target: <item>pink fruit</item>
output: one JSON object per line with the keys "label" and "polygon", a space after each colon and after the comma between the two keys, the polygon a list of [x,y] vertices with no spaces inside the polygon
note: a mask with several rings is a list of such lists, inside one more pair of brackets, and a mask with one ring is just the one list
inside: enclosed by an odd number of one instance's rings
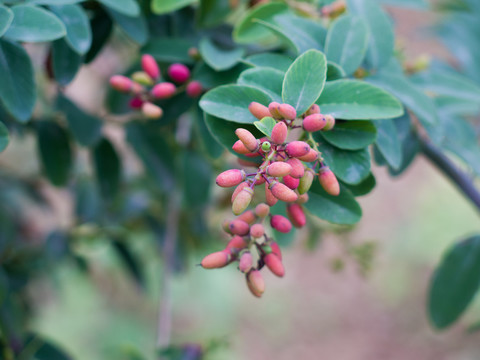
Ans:
{"label": "pink fruit", "polygon": [[288,129],[285,123],[283,122],[278,122],[273,128],[272,130],[271,139],[273,143],[278,144],[283,144],[286,140],[288,133]]}
{"label": "pink fruit", "polygon": [[258,297],[261,297],[265,290],[265,283],[260,271],[256,270],[251,270],[247,275],[246,280],[247,278],[247,284],[252,294]]}
{"label": "pink fruit", "polygon": [[176,88],[174,84],[169,82],[163,82],[154,86],[152,90],[151,89],[151,94],[154,98],[159,99],[166,99],[171,97],[175,94],[176,90]]}
{"label": "pink fruit", "polygon": [[132,89],[133,83],[133,82],[130,78],[120,75],[116,75],[111,77],[109,82],[110,82],[111,87],[116,90],[122,92],[128,92]]}
{"label": "pink fruit", "polygon": [[280,105],[278,102],[271,102],[268,107],[270,113],[273,118],[278,119],[282,119],[282,115],[279,113],[279,109]]}
{"label": "pink fruit", "polygon": [[296,203],[294,204],[289,204],[287,207],[287,214],[290,220],[293,224],[295,227],[299,228],[303,227],[306,223],[306,217],[303,209],[301,205],[300,205]]}
{"label": "pink fruit", "polygon": [[186,90],[186,94],[190,97],[195,98],[201,95],[203,91],[203,88],[200,82],[196,81],[192,81],[187,85]]}
{"label": "pink fruit", "polygon": [[269,187],[269,183],[265,183],[265,191],[266,203],[270,206],[274,206],[278,201],[278,200],[273,194]]}
{"label": "pink fruit", "polygon": [[315,132],[320,130],[324,128],[327,123],[327,122],[325,118],[326,117],[321,114],[313,114],[308,116],[303,120],[302,125],[304,130],[310,132]]}
{"label": "pink fruit", "polygon": [[134,97],[130,100],[129,104],[131,108],[136,109],[141,109],[142,106],[144,102],[140,97]]}
{"label": "pink fruit", "polygon": [[254,190],[249,187],[244,187],[238,194],[235,198],[232,204],[232,211],[235,215],[239,215],[245,211],[249,205],[253,197]]}
{"label": "pink fruit", "polygon": [[142,56],[141,62],[142,68],[146,74],[147,73],[152,79],[157,80],[160,76],[160,70],[156,61],[151,55],[147,54],[146,54]]}
{"label": "pink fruit", "polygon": [[275,177],[282,177],[288,175],[292,170],[292,166],[285,162],[275,162],[269,165],[268,165],[266,169],[266,173],[270,176]]}
{"label": "pink fruit", "polygon": [[305,155],[309,152],[311,148],[310,147],[306,142],[300,141],[295,141],[288,143],[286,147],[286,152],[289,157],[300,157]]}
{"label": "pink fruit", "polygon": [[271,115],[268,108],[265,106],[257,102],[251,102],[249,106],[248,107],[249,111],[251,112],[253,116],[260,120],[264,118],[265,117],[270,117]]}
{"label": "pink fruit", "polygon": [[281,261],[282,259],[282,255],[281,250],[279,246],[275,241],[271,241],[271,243],[269,244],[272,250],[272,253],[276,255]]}
{"label": "pink fruit", "polygon": [[224,251],[219,251],[208,255],[202,260],[201,265],[203,268],[208,269],[220,268],[225,266],[229,263],[230,259],[230,256],[228,252]]}
{"label": "pink fruit", "polygon": [[248,182],[245,181],[245,182],[240,183],[235,189],[232,195],[231,201],[233,204],[233,202],[240,191],[244,188],[249,186]]}
{"label": "pink fruit", "polygon": [[292,168],[292,170],[289,175],[294,178],[298,178],[297,179],[301,178],[304,174],[304,166],[302,162],[298,159],[296,158],[292,158],[286,161]]}
{"label": "pink fruit", "polygon": [[247,273],[252,269],[253,265],[253,258],[250,252],[246,252],[242,254],[239,261],[239,270],[244,273]]}
{"label": "pink fruit", "polygon": [[147,118],[152,119],[156,119],[160,118],[163,114],[163,110],[158,106],[154,104],[149,102],[145,102],[142,106],[142,112]]}
{"label": "pink fruit", "polygon": [[281,104],[278,108],[278,112],[281,117],[282,115],[282,118],[290,120],[294,120],[296,117],[296,111],[294,107],[288,104]]}
{"label": "pink fruit", "polygon": [[285,185],[289,188],[293,190],[297,189],[299,185],[300,180],[291,176],[287,175],[288,176],[284,176],[282,180]]}
{"label": "pink fruit", "polygon": [[337,179],[334,173],[327,166],[323,166],[319,171],[319,180],[321,185],[325,191],[329,194],[333,196],[338,196],[340,192],[340,187]]}
{"label": "pink fruit", "polygon": [[259,142],[250,131],[247,130],[242,128],[237,128],[235,132],[235,133],[240,140],[244,145],[250,152],[256,152],[258,151],[260,146]]}
{"label": "pink fruit", "polygon": [[255,238],[259,238],[263,236],[265,232],[264,228],[262,224],[255,224],[251,226],[250,231],[250,235]]}
{"label": "pink fruit", "polygon": [[237,217],[237,219],[242,220],[248,223],[248,224],[252,224],[256,219],[254,212],[251,210],[249,210],[242,213],[242,214]]}
{"label": "pink fruit", "polygon": [[227,244],[225,250],[229,250],[234,249],[239,250],[244,248],[248,245],[246,241],[240,236],[239,235],[235,235]]}
{"label": "pink fruit", "polygon": [[265,264],[271,272],[275,275],[279,277],[283,277],[285,273],[284,267],[280,259],[273,252],[271,253],[266,255],[263,259]]}
{"label": "pink fruit", "polygon": [[287,233],[291,231],[292,227],[291,223],[288,219],[281,215],[273,215],[271,219],[270,223],[272,227],[273,228],[278,231],[283,233]]}
{"label": "pink fruit", "polygon": [[297,158],[300,160],[306,162],[312,162],[318,159],[318,152],[313,149],[310,149],[310,150],[307,154]]}
{"label": "pink fruit", "polygon": [[258,217],[262,218],[264,218],[269,215],[270,210],[270,206],[264,203],[261,203],[257,205],[255,209],[255,213]]}
{"label": "pink fruit", "polygon": [[243,236],[248,234],[249,232],[250,226],[245,221],[236,219],[231,222],[229,226],[230,230],[233,234]]}
{"label": "pink fruit", "polygon": [[178,63],[173,63],[168,69],[168,74],[169,76],[174,82],[179,83],[183,83],[187,81],[189,79],[190,75],[190,70],[185,65]]}
{"label": "pink fruit", "polygon": [[282,201],[289,202],[294,202],[297,200],[298,196],[293,190],[289,188],[284,184],[275,181],[271,183],[269,187],[273,195],[278,199]]}
{"label": "pink fruit", "polygon": [[313,104],[307,111],[305,114],[306,115],[318,114],[322,111],[320,111],[320,107],[317,104]]}
{"label": "pink fruit", "polygon": [[218,186],[225,187],[231,187],[239,185],[242,182],[246,179],[246,174],[244,170],[236,169],[232,169],[225,171],[218,175],[216,179],[216,183]]}

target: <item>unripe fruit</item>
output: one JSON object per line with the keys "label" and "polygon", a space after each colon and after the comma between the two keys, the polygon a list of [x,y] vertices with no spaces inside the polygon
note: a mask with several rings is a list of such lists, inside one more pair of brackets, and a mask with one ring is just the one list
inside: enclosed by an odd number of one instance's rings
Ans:
{"label": "unripe fruit", "polygon": [[262,150],[265,154],[266,153],[270,152],[271,148],[271,143],[267,141],[263,142],[262,141],[261,148],[261,152]]}
{"label": "unripe fruit", "polygon": [[291,173],[292,169],[291,165],[285,162],[275,162],[269,165],[268,165],[266,169],[266,173],[270,176],[275,177],[282,177],[287,175]]}
{"label": "unripe fruit", "polygon": [[284,176],[282,180],[285,185],[289,188],[293,190],[297,189],[299,185],[300,180],[291,176],[287,175],[288,176]]}
{"label": "unripe fruit", "polygon": [[324,128],[327,122],[325,118],[326,117],[321,114],[313,114],[308,116],[307,115],[303,121],[302,125],[304,130],[310,132],[315,132],[320,130]]}
{"label": "unripe fruit", "polygon": [[201,58],[201,57],[200,53],[198,49],[194,47],[192,47],[188,49],[188,54],[192,59],[196,60],[200,60]]}
{"label": "unripe fruit", "polygon": [[313,149],[309,149],[311,150],[305,155],[297,158],[300,160],[306,162],[312,162],[318,159],[318,152]]}
{"label": "unripe fruit", "polygon": [[251,102],[248,107],[249,111],[251,112],[253,116],[260,120],[264,118],[265,117],[270,117],[271,115],[269,109],[265,106],[257,102]]}
{"label": "unripe fruit", "polygon": [[292,168],[292,170],[289,175],[294,178],[298,178],[297,179],[301,178],[304,174],[304,166],[302,162],[299,159],[295,158],[290,158],[292,159],[288,159],[287,162]]}
{"label": "unripe fruit", "polygon": [[186,92],[187,96],[194,98],[195,98],[201,95],[203,91],[203,88],[200,82],[196,81],[191,81],[187,86],[186,88]]}
{"label": "unripe fruit", "polygon": [[285,273],[284,267],[281,261],[274,253],[271,253],[266,255],[263,259],[265,264],[271,272],[275,275],[279,277],[283,277]]}
{"label": "unripe fruit", "polygon": [[270,207],[266,204],[265,203],[261,203],[257,205],[255,209],[255,213],[258,217],[263,218],[264,218],[268,215],[270,211]]}
{"label": "unripe fruit", "polygon": [[279,113],[279,109],[280,105],[278,102],[271,102],[268,107],[270,113],[272,117],[278,120],[278,119],[282,119],[282,115]]}
{"label": "unripe fruit", "polygon": [[240,191],[244,188],[249,186],[248,181],[247,183],[246,181],[239,184],[234,191],[232,195],[231,202],[233,202]]}
{"label": "unripe fruit", "polygon": [[340,187],[337,179],[334,173],[327,166],[323,166],[319,171],[319,180],[321,185],[325,191],[329,194],[333,196],[338,196],[340,192]]}
{"label": "unripe fruit", "polygon": [[168,69],[168,74],[171,79],[175,82],[179,83],[183,83],[187,81],[189,79],[190,75],[190,70],[185,65],[178,63],[173,63]]}
{"label": "unripe fruit", "polygon": [[252,224],[256,219],[254,212],[251,210],[249,210],[242,213],[242,214],[237,217],[237,219],[242,220],[248,223],[248,224]]}
{"label": "unripe fruit", "polygon": [[286,147],[286,152],[289,157],[300,157],[306,155],[311,149],[309,145],[305,142],[301,141],[294,141],[289,143],[288,143]]}
{"label": "unripe fruit", "polygon": [[253,270],[248,273],[246,278],[247,280],[247,284],[253,295],[258,296],[256,297],[261,297],[265,290],[265,283],[260,271],[256,270]]}
{"label": "unripe fruit", "polygon": [[257,152],[259,148],[259,142],[250,131],[247,130],[242,128],[236,128],[235,133],[247,149],[251,152]]}
{"label": "unripe fruit", "polygon": [[152,78],[146,73],[142,71],[140,71],[132,74],[132,80],[142,85],[150,86],[153,85],[154,82]]}
{"label": "unripe fruit", "polygon": [[318,114],[322,111],[320,111],[320,107],[316,104],[313,104],[307,111],[305,114],[306,116],[314,114]]}
{"label": "unripe fruit", "polygon": [[250,153],[250,149],[249,151],[242,142],[241,140],[237,140],[232,147],[232,148],[236,153],[245,155]]}
{"label": "unripe fruit", "polygon": [[279,246],[275,241],[271,241],[270,244],[269,244],[272,250],[272,253],[276,255],[281,261],[282,259],[282,255],[281,250]]}
{"label": "unripe fruit", "polygon": [[251,226],[250,231],[250,235],[254,238],[259,238],[263,236],[265,232],[264,228],[262,224],[255,224]]}
{"label": "unripe fruit", "polygon": [[326,123],[326,124],[322,130],[324,131],[328,131],[333,129],[335,125],[335,119],[332,115],[329,114],[325,115]]}
{"label": "unripe fruit", "polygon": [[239,270],[244,273],[247,273],[252,269],[253,265],[253,258],[250,252],[246,252],[242,254],[239,261]]}
{"label": "unripe fruit", "polygon": [[308,202],[309,198],[309,195],[306,193],[299,195],[297,202],[299,204],[303,204],[307,202]]}
{"label": "unripe fruit", "polygon": [[270,221],[272,228],[278,231],[283,233],[287,233],[291,231],[292,227],[291,223],[288,219],[281,215],[273,215]]}
{"label": "unripe fruit", "polygon": [[230,256],[228,252],[224,251],[218,251],[220,252],[215,252],[206,256],[201,262],[201,266],[206,269],[222,268],[228,264],[230,260]]}
{"label": "unripe fruit", "polygon": [[238,194],[235,198],[232,204],[232,211],[235,215],[239,215],[246,210],[250,203],[252,199],[254,191],[249,187],[244,187]]}
{"label": "unripe fruit", "polygon": [[293,120],[296,118],[296,111],[294,107],[288,104],[281,104],[278,108],[278,112],[284,119]]}
{"label": "unripe fruit", "polygon": [[278,199],[287,202],[294,202],[297,200],[298,196],[296,193],[285,185],[281,183],[275,181],[271,183],[269,187],[273,195]]}
{"label": "unripe fruit", "polygon": [[287,207],[287,214],[290,220],[295,227],[299,228],[303,227],[306,223],[306,217],[303,209],[301,205],[294,203],[296,204],[289,204]]}
{"label": "unripe fruit", "polygon": [[312,184],[315,177],[315,173],[311,168],[307,168],[304,175],[300,180],[299,185],[297,189],[300,195],[304,194],[308,192]]}
{"label": "unripe fruit", "polygon": [[145,102],[142,106],[142,112],[147,118],[152,119],[156,119],[160,118],[163,114],[163,110],[158,106],[154,104],[149,102]]}
{"label": "unripe fruit", "polygon": [[235,235],[227,244],[225,250],[229,250],[231,252],[230,250],[238,251],[244,248],[248,245],[246,241],[241,236],[237,235]]}
{"label": "unripe fruit", "polygon": [[222,222],[222,228],[226,233],[231,234],[230,227],[229,229],[230,221],[226,219]]}
{"label": "unripe fruit", "polygon": [[157,80],[160,76],[160,70],[156,61],[151,55],[147,54],[146,54],[142,56],[141,62],[142,68],[146,74],[147,73],[152,79]]}
{"label": "unripe fruit", "polygon": [[154,98],[159,99],[166,99],[171,97],[175,94],[176,90],[176,88],[174,84],[169,82],[163,82],[154,86],[150,93]]}
{"label": "unripe fruit", "polygon": [[134,97],[130,100],[129,105],[130,107],[134,109],[141,109],[142,106],[144,102],[140,97]]}
{"label": "unripe fruit", "polygon": [[270,206],[274,206],[278,201],[278,199],[274,196],[272,192],[269,188],[269,184],[267,183],[265,183],[265,191],[266,203]]}
{"label": "unripe fruit", "polygon": [[225,187],[231,187],[239,185],[242,182],[246,179],[246,174],[244,170],[236,169],[232,169],[225,171],[218,175],[216,179],[216,183],[218,186]]}
{"label": "unripe fruit", "polygon": [[233,234],[243,236],[248,234],[249,232],[249,225],[245,221],[236,219],[231,222],[229,226],[230,230]]}
{"label": "unripe fruit", "polygon": [[109,81],[112,88],[118,91],[123,92],[128,92],[132,89],[133,82],[130,78],[120,75],[116,75],[111,77]]}
{"label": "unripe fruit", "polygon": [[283,144],[286,140],[288,133],[288,129],[285,123],[283,122],[278,122],[273,128],[272,130],[271,139],[273,143],[278,144]]}

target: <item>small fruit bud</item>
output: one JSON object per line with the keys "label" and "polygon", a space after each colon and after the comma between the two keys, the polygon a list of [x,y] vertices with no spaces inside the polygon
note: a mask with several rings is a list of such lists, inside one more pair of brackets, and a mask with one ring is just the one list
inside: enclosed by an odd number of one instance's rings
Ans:
{"label": "small fruit bud", "polygon": [[298,159],[296,158],[292,158],[286,161],[292,168],[292,170],[290,174],[289,174],[291,177],[299,179],[299,178],[303,177],[304,173],[304,166],[302,162]]}
{"label": "small fruit bud", "polygon": [[232,204],[232,211],[235,215],[239,215],[246,210],[250,203],[252,199],[254,191],[249,187],[244,187],[238,194],[235,198]]}
{"label": "small fruit bud", "polygon": [[322,111],[320,111],[320,107],[316,104],[313,104],[307,111],[305,114],[306,116],[314,114],[318,114]]}
{"label": "small fruit bud", "polygon": [[265,153],[266,153],[270,152],[271,148],[271,143],[267,141],[263,142],[261,146],[261,150]]}
{"label": "small fruit bud", "polygon": [[134,109],[141,109],[142,106],[144,102],[140,97],[134,97],[130,100],[129,105],[130,107]]}
{"label": "small fruit bud", "polygon": [[146,73],[142,71],[139,71],[132,74],[132,79],[139,84],[149,86],[153,85],[154,82],[152,78]]}
{"label": "small fruit bud", "polygon": [[259,142],[250,131],[247,130],[242,128],[236,128],[235,133],[247,149],[251,152],[257,152],[260,146],[259,147]]}
{"label": "small fruit bud", "polygon": [[311,148],[310,147],[306,142],[300,141],[295,141],[288,143],[286,147],[286,152],[289,157],[300,157],[305,155],[309,152]]}
{"label": "small fruit bud", "polygon": [[190,75],[190,70],[185,65],[178,63],[173,63],[168,69],[168,74],[169,76],[174,82],[179,83],[183,83],[187,81],[189,79]]}
{"label": "small fruit bud", "polygon": [[247,275],[246,280],[247,278],[247,284],[249,288],[253,295],[257,297],[261,297],[265,290],[265,283],[260,271],[256,270],[251,270]]}
{"label": "small fruit bud", "polygon": [[290,220],[295,227],[299,228],[303,227],[306,223],[306,217],[303,209],[301,205],[300,205],[296,203],[295,204],[291,204],[287,205],[287,214]]}
{"label": "small fruit bud", "polygon": [[325,131],[329,131],[333,129],[335,125],[335,119],[332,115],[329,114],[325,115],[326,123],[326,124],[322,130]]}
{"label": "small fruit bud", "polygon": [[251,226],[250,231],[250,235],[254,238],[261,238],[264,234],[265,233],[264,228],[262,224],[255,224]]}
{"label": "small fruit bud", "polygon": [[299,204],[303,204],[307,202],[308,202],[309,198],[309,195],[306,193],[299,195],[297,202]]}
{"label": "small fruit bud", "polygon": [[265,191],[266,203],[270,206],[274,206],[278,201],[278,200],[273,194],[269,188],[269,184],[267,183],[265,183]]}
{"label": "small fruit bud", "polygon": [[142,112],[147,118],[152,119],[156,119],[160,118],[163,114],[163,110],[158,106],[154,104],[149,102],[145,102],[142,106]]}
{"label": "small fruit bud", "polygon": [[249,186],[248,182],[245,181],[245,182],[240,183],[235,189],[232,195],[231,201],[233,204],[233,202],[240,191],[244,188]]}
{"label": "small fruit bud", "polygon": [[154,98],[159,99],[167,99],[171,97],[175,94],[176,90],[176,88],[174,84],[169,82],[163,82],[154,86],[150,93]]}
{"label": "small fruit bud", "polygon": [[237,219],[242,220],[250,224],[254,223],[256,219],[254,212],[251,210],[249,210],[242,213],[242,214],[237,217]]}
{"label": "small fruit bud", "polygon": [[270,223],[273,229],[283,233],[287,233],[291,231],[292,225],[290,221],[288,219],[281,215],[273,215],[271,219]]}
{"label": "small fruit bud", "polygon": [[253,116],[260,120],[264,118],[265,117],[270,117],[271,115],[269,109],[265,106],[257,102],[251,102],[249,106],[248,107],[249,111],[251,112]]}
{"label": "small fruit bud", "polygon": [[294,107],[288,104],[281,104],[278,108],[278,112],[284,119],[293,120],[296,118],[296,111]]}
{"label": "small fruit bud", "polygon": [[313,149],[309,149],[311,150],[305,155],[297,158],[300,160],[306,162],[312,162],[318,159],[318,152]]}
{"label": "small fruit bud", "polygon": [[279,246],[275,241],[271,241],[269,244],[272,250],[272,253],[276,255],[281,261],[282,259],[282,255],[281,250]]}
{"label": "small fruit bud", "polygon": [[273,195],[278,199],[287,202],[294,202],[297,200],[298,196],[296,193],[285,185],[281,183],[275,181],[271,183],[269,187]]}
{"label": "small fruit bud", "polygon": [[266,255],[263,259],[265,264],[271,272],[275,275],[279,277],[283,277],[285,273],[284,267],[281,261],[274,253],[271,253]]}
{"label": "small fruit bud", "polygon": [[110,82],[111,87],[116,90],[122,92],[128,92],[132,89],[133,82],[130,78],[120,75],[116,75],[111,77],[109,82]]}
{"label": "small fruit bud", "polygon": [[291,165],[285,162],[275,162],[269,165],[268,165],[266,169],[266,173],[270,176],[275,177],[282,177],[287,175],[291,173],[292,169]]}
{"label": "small fruit bud", "polygon": [[286,140],[288,133],[288,129],[285,123],[283,122],[278,122],[273,128],[272,130],[271,139],[273,143],[278,144],[283,144]]}
{"label": "small fruit bud", "polygon": [[325,191],[329,194],[333,196],[338,196],[340,192],[340,187],[337,179],[334,173],[327,166],[323,166],[319,171],[319,180],[321,185]]}
{"label": "small fruit bud", "polygon": [[299,185],[297,189],[300,195],[304,194],[308,192],[313,182],[315,176],[315,172],[310,168],[306,168],[304,176],[300,179]]}
{"label": "small fruit bud", "polygon": [[299,185],[300,179],[294,178],[292,176],[286,175],[288,176],[284,176],[282,180],[285,185],[289,188],[293,190],[297,189]]}
{"label": "small fruit bud", "polygon": [[236,220],[231,221],[229,226],[230,230],[233,234],[243,236],[248,234],[249,232],[249,225],[245,221],[236,219]]}
{"label": "small fruit bud", "polygon": [[247,273],[252,269],[253,265],[253,258],[250,252],[246,252],[242,254],[239,261],[239,270],[244,273]]}
{"label": "small fruit bud", "polygon": [[239,185],[242,182],[246,179],[246,174],[244,170],[236,169],[232,169],[225,171],[218,175],[216,179],[216,183],[218,186],[225,187],[231,187]]}
{"label": "small fruit bud", "polygon": [[206,269],[222,268],[228,264],[230,260],[230,256],[228,252],[224,251],[218,251],[220,252],[215,252],[206,256],[201,262],[201,266]]}
{"label": "small fruit bud", "polygon": [[246,241],[240,236],[239,235],[235,235],[227,244],[225,250],[240,250],[244,248],[248,245]]}
{"label": "small fruit bud", "polygon": [[302,125],[304,130],[310,132],[315,132],[320,130],[324,128],[327,122],[326,121],[325,117],[321,114],[313,114],[308,116],[303,120]]}
{"label": "small fruit bud", "polygon": [[152,55],[146,54],[142,56],[141,62],[142,68],[146,74],[147,73],[152,79],[157,80],[160,76],[160,70],[156,61]]}
{"label": "small fruit bud", "polygon": [[192,47],[188,49],[188,54],[192,59],[196,60],[200,60],[201,58],[201,57],[200,53],[198,49],[194,47]]}
{"label": "small fruit bud", "polygon": [[270,113],[272,117],[278,120],[278,119],[282,119],[282,115],[279,112],[279,108],[280,104],[277,102],[271,102],[268,107]]}
{"label": "small fruit bud", "polygon": [[265,203],[261,203],[257,205],[255,209],[255,214],[260,218],[264,218],[268,215],[270,211],[270,207],[266,204]]}
{"label": "small fruit bud", "polygon": [[187,97],[188,96],[192,98],[195,98],[201,95],[203,91],[203,88],[200,82],[196,81],[192,81],[187,85],[186,90]]}

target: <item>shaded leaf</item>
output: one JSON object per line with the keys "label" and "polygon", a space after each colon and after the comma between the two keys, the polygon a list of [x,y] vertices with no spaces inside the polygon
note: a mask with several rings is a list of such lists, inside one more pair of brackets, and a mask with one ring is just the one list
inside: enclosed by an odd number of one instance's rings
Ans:
{"label": "shaded leaf", "polygon": [[107,200],[112,200],[118,192],[120,187],[122,169],[120,159],[115,149],[109,140],[103,137],[93,150],[93,159],[95,174],[102,196]]}
{"label": "shaded leaf", "polygon": [[200,41],[199,48],[200,53],[203,59],[209,66],[215,70],[220,71],[229,69],[236,65],[240,60],[244,54],[244,48],[236,48],[229,50],[225,50],[220,48],[216,45],[208,38],[205,38]]}
{"label": "shaded leaf", "polygon": [[318,133],[328,142],[338,148],[348,150],[358,150],[366,147],[375,141],[376,137],[376,126],[370,121],[338,121],[332,130]]}
{"label": "shaded leaf", "polygon": [[80,55],[84,55],[89,50],[92,43],[92,36],[89,19],[81,6],[73,4],[68,5],[56,6],[50,7],[53,12],[60,18],[65,26],[67,33],[65,39],[72,49]]}

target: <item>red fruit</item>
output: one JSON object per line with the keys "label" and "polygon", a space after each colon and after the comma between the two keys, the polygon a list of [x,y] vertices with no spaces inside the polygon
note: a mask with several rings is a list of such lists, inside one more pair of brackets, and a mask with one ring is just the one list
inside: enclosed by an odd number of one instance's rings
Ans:
{"label": "red fruit", "polygon": [[326,119],[324,118],[326,117],[321,114],[314,114],[307,116],[303,121],[302,125],[304,130],[310,132],[315,132],[320,130],[324,128],[327,123]]}
{"label": "red fruit", "polygon": [[286,147],[286,152],[289,157],[300,157],[305,155],[310,151],[310,147],[306,142],[300,141],[294,141],[289,143],[288,143]]}
{"label": "red fruit", "polygon": [[242,128],[237,128],[235,132],[237,136],[248,150],[251,152],[256,152],[258,151],[260,146],[259,142],[250,131],[247,130]]}
{"label": "red fruit", "polygon": [[292,227],[291,223],[288,219],[281,215],[273,215],[271,219],[270,223],[272,227],[273,228],[278,231],[283,233],[287,233],[291,231]]}
{"label": "red fruit", "polygon": [[239,270],[244,273],[247,273],[252,269],[253,265],[253,258],[250,252],[246,252],[242,254],[239,261]]}
{"label": "red fruit", "polygon": [[147,73],[152,79],[157,80],[160,76],[160,70],[156,61],[151,55],[147,54],[146,54],[142,56],[141,62],[142,68],[146,74]]}
{"label": "red fruit", "polygon": [[273,194],[269,187],[269,183],[265,183],[265,189],[266,203],[270,206],[274,206],[278,201],[278,200]]}
{"label": "red fruit", "polygon": [[277,119],[281,119],[282,117],[283,116],[279,113],[279,109],[280,105],[278,102],[271,102],[268,107],[270,113],[273,118]]}
{"label": "red fruit", "polygon": [[273,195],[278,199],[287,202],[294,202],[298,199],[298,195],[291,189],[289,188],[284,184],[275,181],[271,183],[269,187]]}
{"label": "red fruit", "polygon": [[322,130],[324,131],[328,131],[332,129],[334,129],[333,128],[335,124],[335,118],[331,115],[327,114],[326,116],[325,114],[326,124]]}
{"label": "red fruit", "polygon": [[216,179],[216,183],[218,186],[225,187],[231,187],[239,185],[242,182],[246,179],[246,174],[244,170],[236,169],[232,169],[225,171],[218,175]]}
{"label": "red fruit", "polygon": [[248,224],[252,224],[256,219],[254,212],[251,210],[249,210],[242,213],[242,214],[237,217],[237,219],[242,220],[248,223]]}
{"label": "red fruit", "polygon": [[231,222],[229,226],[230,230],[233,234],[243,236],[248,234],[249,232],[250,226],[245,221],[236,219]]}
{"label": "red fruit", "polygon": [[317,104],[313,104],[307,111],[305,114],[308,116],[309,115],[315,114],[319,114],[321,111],[320,112],[320,108]]}
{"label": "red fruit", "polygon": [[174,84],[169,82],[163,82],[154,86],[152,90],[151,89],[151,94],[154,98],[159,99],[166,99],[171,97],[175,94],[176,90],[176,88]]}
{"label": "red fruit", "polygon": [[273,128],[272,130],[271,139],[273,143],[278,144],[283,144],[286,140],[288,133],[288,129],[285,123],[283,122],[278,122]]}
{"label": "red fruit", "polygon": [[318,159],[318,152],[313,149],[309,149],[311,150],[305,155],[297,158],[300,160],[306,162],[312,162]]}
{"label": "red fruit", "polygon": [[340,187],[337,179],[334,173],[327,166],[323,166],[319,171],[319,180],[321,185],[325,191],[329,194],[333,196],[338,196],[340,192]]}
{"label": "red fruit", "polygon": [[255,224],[251,226],[250,231],[250,235],[255,238],[259,238],[263,236],[265,232],[264,228],[262,224]]}
{"label": "red fruit", "polygon": [[298,188],[298,191],[300,195],[305,194],[310,188],[313,182],[315,176],[315,172],[310,168],[307,168],[304,175],[300,180]]}
{"label": "red fruit", "polygon": [[254,191],[249,187],[244,187],[238,194],[235,198],[232,204],[232,211],[235,215],[239,215],[244,212],[250,203],[252,199]]}
{"label": "red fruit", "polygon": [[282,259],[282,255],[281,250],[279,246],[275,241],[271,241],[271,243],[269,244],[272,250],[272,253],[276,255],[281,261]]}
{"label": "red fruit", "polygon": [[244,248],[248,245],[246,241],[240,236],[239,235],[235,235],[227,244],[225,250],[240,250]]}
{"label": "red fruit", "polygon": [[128,92],[132,89],[133,83],[133,82],[130,78],[120,75],[116,75],[111,77],[109,82],[110,82],[111,87],[118,91],[123,92]]}
{"label": "red fruit", "polygon": [[266,173],[270,176],[275,177],[282,177],[288,175],[292,170],[292,166],[285,162],[275,162],[269,165],[268,165],[266,169]]}
{"label": "red fruit", "polygon": [[129,103],[130,107],[134,109],[140,109],[142,106],[144,102],[140,97],[135,97],[131,99]]}
{"label": "red fruit", "polygon": [[241,154],[249,154],[250,152],[245,146],[242,142],[241,140],[237,140],[232,147],[232,148],[236,153]]}
{"label": "red fruit", "polygon": [[306,217],[302,206],[298,204],[294,203],[296,204],[289,204],[287,207],[287,214],[290,220],[293,224],[295,227],[299,228],[303,227],[306,223]]}
{"label": "red fruit", "polygon": [[201,262],[201,266],[206,269],[222,268],[228,264],[231,258],[229,253],[225,251],[218,251],[220,252],[215,252],[206,256]]}
{"label": "red fruit", "polygon": [[256,270],[253,270],[248,273],[246,278],[247,280],[247,284],[252,294],[258,297],[261,297],[265,290],[265,283],[260,271]]}
{"label": "red fruit", "polygon": [[194,98],[195,98],[201,95],[203,91],[203,88],[200,82],[196,81],[191,81],[187,86],[186,88],[186,92],[187,96]]}
{"label": "red fruit", "polygon": [[249,186],[248,182],[242,182],[237,186],[232,195],[231,202],[233,202],[240,191],[244,188]]}
{"label": "red fruit", "polygon": [[263,259],[265,264],[273,274],[279,277],[283,277],[285,273],[284,267],[280,259],[273,253],[271,253],[266,255]]}
{"label": "red fruit", "polygon": [[175,82],[179,83],[183,83],[187,81],[189,79],[190,75],[190,70],[185,65],[178,63],[173,63],[168,69],[168,74],[171,79]]}
{"label": "red fruit", "polygon": [[142,112],[147,118],[152,119],[156,119],[160,118],[163,114],[163,110],[158,106],[154,104],[149,102],[146,102],[142,104]]}
{"label": "red fruit", "polygon": [[270,117],[271,115],[268,108],[265,106],[257,102],[251,102],[249,106],[248,107],[249,111],[251,112],[253,116],[260,120],[264,118],[265,117]]}
{"label": "red fruit", "polygon": [[288,176],[284,176],[282,180],[285,185],[289,188],[293,190],[297,189],[299,185],[300,180],[291,176],[287,175]]}
{"label": "red fruit", "polygon": [[278,108],[278,112],[284,119],[293,120],[296,118],[296,111],[294,107],[288,104],[281,104]]}
{"label": "red fruit", "polygon": [[299,159],[295,158],[290,158],[292,159],[288,159],[287,162],[292,168],[292,170],[289,175],[294,178],[298,178],[297,179],[301,178],[304,174],[304,166],[302,162]]}

